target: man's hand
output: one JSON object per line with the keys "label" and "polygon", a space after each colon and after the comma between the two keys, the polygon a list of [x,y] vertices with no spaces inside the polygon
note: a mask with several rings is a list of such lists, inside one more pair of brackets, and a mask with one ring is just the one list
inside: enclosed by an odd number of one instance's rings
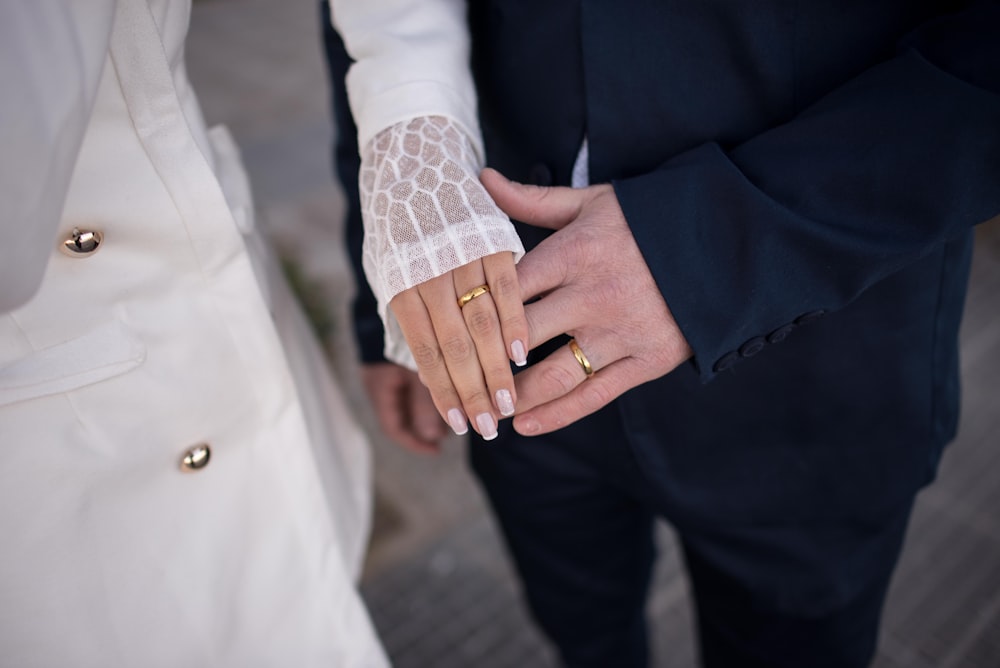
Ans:
{"label": "man's hand", "polygon": [[422,454],[435,454],[439,452],[441,443],[447,431],[434,406],[429,392],[423,385],[415,372],[392,363],[384,362],[363,365],[361,371],[363,381],[381,427],[386,436],[407,449]]}
{"label": "man's hand", "polygon": [[524,300],[542,297],[525,308],[529,326],[529,339],[533,347],[564,333],[573,336],[595,373],[589,378],[568,345],[516,376],[518,403],[514,426],[521,435],[537,435],[559,429],[605,406],[627,390],[668,373],[693,354],[673,318],[630,231],[612,187],[606,184],[580,189],[525,186],[507,180],[493,169],[483,170],[481,180],[497,204],[513,219],[557,231],[522,258],[517,270]]}

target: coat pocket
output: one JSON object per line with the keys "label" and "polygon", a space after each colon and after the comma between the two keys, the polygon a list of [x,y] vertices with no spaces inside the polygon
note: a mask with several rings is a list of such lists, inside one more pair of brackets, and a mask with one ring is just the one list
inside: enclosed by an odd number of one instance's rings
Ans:
{"label": "coat pocket", "polygon": [[146,355],[145,345],[123,324],[116,321],[101,326],[78,338],[33,353],[15,361],[0,369],[0,406],[48,395],[69,391],[126,373],[142,364]]}

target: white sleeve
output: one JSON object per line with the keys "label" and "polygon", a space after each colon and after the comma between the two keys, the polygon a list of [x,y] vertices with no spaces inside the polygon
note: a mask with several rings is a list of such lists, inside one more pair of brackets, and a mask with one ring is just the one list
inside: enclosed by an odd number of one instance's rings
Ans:
{"label": "white sleeve", "polygon": [[406,343],[388,304],[396,294],[480,258],[505,251],[512,252],[516,262],[525,252],[509,218],[495,204],[477,178],[481,167],[469,138],[452,119],[432,115],[399,123],[379,133],[363,150],[359,183],[364,230],[363,263],[366,277],[377,299],[379,313],[385,325],[385,357],[415,369]]}
{"label": "white sleeve", "polygon": [[86,129],[107,52],[116,2],[97,2],[12,0],[0,3],[0,146],[4,147],[0,167],[0,287],[0,314],[26,302],[37,290],[56,239],[57,229],[76,158]]}
{"label": "white sleeve", "polygon": [[400,292],[487,255],[509,251],[517,262],[525,251],[508,217],[496,206],[477,178],[485,160],[476,107],[476,93],[469,66],[469,39],[464,0],[332,0],[333,21],[354,61],[346,80],[352,113],[358,126],[361,158],[360,191],[365,233],[363,260],[366,276],[374,292],[385,328],[385,356],[414,369],[415,365],[387,303]]}
{"label": "white sleeve", "polygon": [[331,0],[332,22],[342,37],[347,51],[355,62],[349,70],[346,83],[352,113],[358,128],[358,146],[363,148],[381,131],[403,121],[418,117],[443,116],[456,121],[469,136],[479,156],[484,155],[476,110],[476,92],[469,67],[470,38],[466,21],[466,0]]}

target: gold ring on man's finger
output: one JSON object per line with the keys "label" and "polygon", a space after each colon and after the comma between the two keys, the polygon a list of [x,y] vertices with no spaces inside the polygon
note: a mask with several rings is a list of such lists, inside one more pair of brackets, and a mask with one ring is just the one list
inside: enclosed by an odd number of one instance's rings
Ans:
{"label": "gold ring on man's finger", "polygon": [[574,356],[588,379],[594,375],[595,371],[588,359],[574,338],[569,340],[568,345]]}

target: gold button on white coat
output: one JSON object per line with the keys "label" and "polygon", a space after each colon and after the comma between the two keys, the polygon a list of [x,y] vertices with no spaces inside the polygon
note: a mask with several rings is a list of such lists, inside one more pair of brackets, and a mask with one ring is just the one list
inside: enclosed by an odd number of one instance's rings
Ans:
{"label": "gold button on white coat", "polygon": [[90,256],[99,249],[103,241],[103,235],[100,231],[84,230],[75,227],[70,236],[60,245],[60,249],[65,255],[76,258],[82,258]]}
{"label": "gold button on white coat", "polygon": [[206,467],[210,461],[211,455],[211,449],[208,444],[202,443],[188,449],[184,454],[181,459],[180,467],[183,472],[196,472]]}

